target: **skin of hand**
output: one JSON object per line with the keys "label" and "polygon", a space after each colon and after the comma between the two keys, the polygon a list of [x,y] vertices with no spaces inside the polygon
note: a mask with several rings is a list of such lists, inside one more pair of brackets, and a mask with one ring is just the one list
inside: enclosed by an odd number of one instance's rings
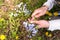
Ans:
{"label": "skin of hand", "polygon": [[38,18],[41,16],[45,15],[48,8],[48,6],[42,6],[42,7],[37,9],[33,12],[31,17],[32,17],[33,20],[35,18],[33,17]]}
{"label": "skin of hand", "polygon": [[33,23],[38,25],[38,28],[48,28],[49,26],[49,22],[45,20],[37,20],[39,21],[35,20],[35,22],[33,19],[33,21],[29,19],[28,19],[30,23]]}

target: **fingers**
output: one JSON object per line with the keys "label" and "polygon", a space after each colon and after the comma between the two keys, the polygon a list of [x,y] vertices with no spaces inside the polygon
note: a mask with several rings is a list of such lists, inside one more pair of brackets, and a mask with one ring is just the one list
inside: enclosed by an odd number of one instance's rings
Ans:
{"label": "fingers", "polygon": [[38,26],[38,28],[48,28],[49,26],[49,22],[45,20],[38,20],[40,21],[36,20],[33,20],[33,21],[29,19],[29,22],[35,24],[39,25]]}
{"label": "fingers", "polygon": [[40,8],[36,10],[32,13],[32,17],[36,17],[37,18],[41,16],[45,15],[45,14],[47,10],[45,7],[41,7],[43,8]]}
{"label": "fingers", "polygon": [[29,20],[30,23],[39,24],[39,21],[33,21]]}
{"label": "fingers", "polygon": [[28,20],[29,22],[34,21],[34,17],[30,19],[30,17]]}
{"label": "fingers", "polygon": [[43,11],[40,12],[36,15],[34,16],[37,18],[41,16],[45,15],[46,11],[46,9],[43,13]]}
{"label": "fingers", "polygon": [[39,12],[35,11],[32,13],[32,17],[33,17]]}
{"label": "fingers", "polygon": [[32,23],[37,24],[37,28],[43,28],[41,24],[40,25],[40,21],[30,21],[30,23]]}
{"label": "fingers", "polygon": [[32,13],[32,17],[34,17],[39,14],[40,11],[41,13],[41,10],[36,10]]}
{"label": "fingers", "polygon": [[39,20],[34,20],[34,17],[33,19],[29,19],[27,20],[31,23],[38,24],[40,24],[41,21],[40,20],[38,21]]}
{"label": "fingers", "polygon": [[35,18],[39,18],[41,15],[39,12],[36,16],[35,14]]}
{"label": "fingers", "polygon": [[31,19],[33,22],[35,18],[33,17]]}

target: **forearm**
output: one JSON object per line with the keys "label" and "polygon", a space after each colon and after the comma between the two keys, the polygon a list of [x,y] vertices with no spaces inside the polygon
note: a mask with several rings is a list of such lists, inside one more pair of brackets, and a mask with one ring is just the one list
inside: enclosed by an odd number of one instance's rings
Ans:
{"label": "forearm", "polygon": [[47,2],[46,2],[42,5],[46,5],[48,8],[48,10],[52,9],[55,2],[55,0],[47,0]]}
{"label": "forearm", "polygon": [[56,19],[58,20],[53,20],[49,21],[49,26],[48,30],[52,31],[56,30],[60,30],[60,19]]}

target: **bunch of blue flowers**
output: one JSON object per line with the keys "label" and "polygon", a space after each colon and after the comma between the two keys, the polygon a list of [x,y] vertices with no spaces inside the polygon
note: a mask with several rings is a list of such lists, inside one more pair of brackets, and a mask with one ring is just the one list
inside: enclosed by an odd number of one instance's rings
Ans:
{"label": "bunch of blue flowers", "polygon": [[[23,24],[26,29],[28,33],[29,32],[29,34],[27,35],[29,38],[31,38],[36,35],[36,34],[39,31],[35,28],[35,24],[32,24],[27,22],[23,22]],[[30,35],[29,34],[30,34]]]}

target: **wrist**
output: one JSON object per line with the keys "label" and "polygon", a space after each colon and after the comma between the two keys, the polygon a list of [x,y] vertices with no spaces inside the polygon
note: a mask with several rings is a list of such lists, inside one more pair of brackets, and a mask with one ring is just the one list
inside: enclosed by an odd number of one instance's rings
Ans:
{"label": "wrist", "polygon": [[43,7],[47,10],[48,10],[48,6],[44,5],[41,7]]}
{"label": "wrist", "polygon": [[46,21],[47,23],[46,24],[46,28],[49,28],[50,23],[48,22],[50,21]]}
{"label": "wrist", "polygon": [[48,20],[47,24],[48,22],[47,27],[48,28],[49,28],[50,24]]}

